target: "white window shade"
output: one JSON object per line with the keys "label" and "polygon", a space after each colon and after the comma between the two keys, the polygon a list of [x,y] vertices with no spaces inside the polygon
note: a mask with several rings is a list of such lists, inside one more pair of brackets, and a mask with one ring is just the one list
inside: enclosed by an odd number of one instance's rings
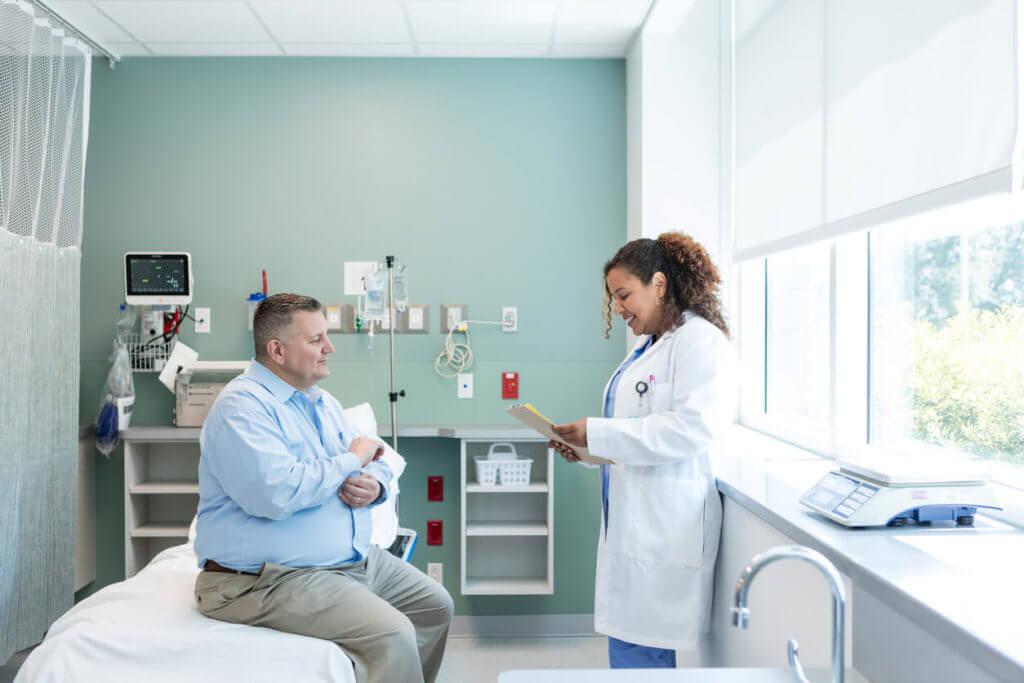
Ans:
{"label": "white window shade", "polygon": [[746,34],[739,36],[736,52],[736,94],[735,111],[736,131],[735,222],[737,229],[735,248],[740,251],[775,240],[780,235],[807,230],[819,226],[823,219],[824,43],[824,10],[821,2],[803,0],[783,3],[769,14],[747,18],[743,14],[758,11],[756,4],[736,3],[737,25],[745,27]]}
{"label": "white window shade", "polygon": [[[1014,190],[1013,170],[1020,118],[1017,0],[826,0],[792,0],[779,3],[745,35],[738,35],[736,49],[736,197],[734,259],[740,261],[863,228],[895,218],[989,194]],[[819,123],[814,120],[813,108],[802,102],[817,97]],[[805,53],[805,63],[793,65],[795,50]],[[771,120],[789,117],[784,130]]]}

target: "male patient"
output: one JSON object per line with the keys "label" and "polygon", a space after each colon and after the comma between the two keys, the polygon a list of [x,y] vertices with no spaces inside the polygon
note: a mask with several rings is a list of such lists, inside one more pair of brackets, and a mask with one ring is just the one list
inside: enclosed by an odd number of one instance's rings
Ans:
{"label": "male patient", "polygon": [[217,398],[201,431],[200,494],[195,551],[202,569],[195,583],[195,595],[203,615],[224,621],[259,626],[335,641],[353,661],[358,681],[390,683],[434,681],[442,660],[454,604],[445,589],[409,564],[370,544],[372,507],[387,499],[392,472],[380,458],[384,444],[361,433],[345,418],[338,400],[315,385],[329,375],[327,356],[333,351],[322,306],[315,298],[280,293],[264,300],[256,310],[253,325],[256,357],[248,372],[231,381]]}

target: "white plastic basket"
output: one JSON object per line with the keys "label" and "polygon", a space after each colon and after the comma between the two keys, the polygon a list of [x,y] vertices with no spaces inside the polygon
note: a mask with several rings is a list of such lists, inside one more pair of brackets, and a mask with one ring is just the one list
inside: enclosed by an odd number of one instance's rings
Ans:
{"label": "white plastic basket", "polygon": [[497,479],[500,461],[496,460],[489,460],[485,457],[479,456],[474,456],[476,471],[476,477],[479,484],[483,486],[495,486],[497,483]]}
{"label": "white plastic basket", "polygon": [[533,459],[529,458],[519,458],[514,444],[503,442],[491,444],[485,457],[479,456],[474,456],[477,480],[480,485],[487,486],[517,486],[529,484]]}
{"label": "white plastic basket", "polygon": [[530,458],[519,458],[521,459],[499,461],[499,485],[506,486],[513,486],[528,485],[530,482],[530,476],[533,460]]}

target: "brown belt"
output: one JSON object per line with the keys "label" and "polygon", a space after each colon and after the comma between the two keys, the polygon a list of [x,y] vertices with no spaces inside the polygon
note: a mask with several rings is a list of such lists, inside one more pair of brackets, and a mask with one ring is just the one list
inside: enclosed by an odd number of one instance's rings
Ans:
{"label": "brown belt", "polygon": [[204,570],[208,571],[233,574],[240,574],[257,575],[255,572],[247,572],[235,570],[225,567],[212,560],[207,560],[204,565]]}

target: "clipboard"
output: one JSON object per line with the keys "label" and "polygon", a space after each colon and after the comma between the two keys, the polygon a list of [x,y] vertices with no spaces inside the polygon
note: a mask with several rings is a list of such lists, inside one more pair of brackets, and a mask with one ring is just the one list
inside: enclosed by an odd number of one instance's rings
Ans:
{"label": "clipboard", "polygon": [[583,462],[594,465],[612,465],[616,463],[611,460],[591,455],[586,447],[580,447],[569,444],[552,430],[553,423],[530,404],[515,404],[504,411],[520,422],[547,438],[570,446]]}

